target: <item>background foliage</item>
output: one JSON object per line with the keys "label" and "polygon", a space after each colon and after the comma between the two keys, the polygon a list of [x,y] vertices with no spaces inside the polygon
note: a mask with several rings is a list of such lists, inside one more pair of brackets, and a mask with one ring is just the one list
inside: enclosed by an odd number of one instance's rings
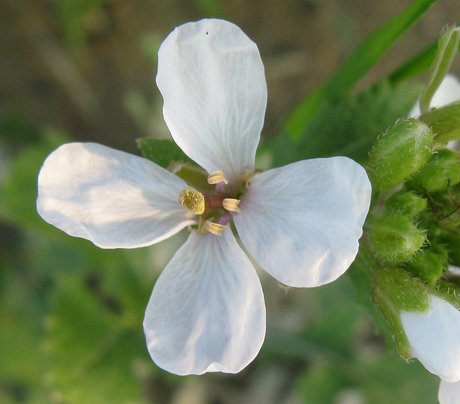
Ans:
{"label": "background foliage", "polygon": [[364,163],[375,137],[408,112],[420,93],[420,83],[431,62],[433,44],[444,24],[460,19],[460,11],[455,1],[441,1],[432,8],[433,0],[374,2],[355,0],[351,2],[303,0],[253,2],[205,0],[188,1],[40,0],[5,1],[1,4],[2,60],[3,73],[0,82],[0,402],[49,403],[233,403],[237,402],[292,403],[430,403],[435,402],[438,382],[417,363],[402,362],[384,340],[367,311],[369,300],[359,263],[335,283],[313,290],[286,290],[261,273],[268,311],[267,337],[259,357],[240,375],[209,374],[201,377],[175,377],[157,368],[150,360],[141,329],[144,310],[155,279],[185,235],[180,234],[158,246],[135,250],[102,250],[83,240],[70,238],[41,220],[35,212],[36,176],[46,154],[68,140],[89,140],[137,153],[135,139],[145,136],[168,138],[161,114],[161,98],[153,83],[157,47],[173,26],[206,16],[222,16],[236,23],[258,43],[264,61],[269,88],[269,102],[260,164],[277,166],[300,159],[344,154]]}

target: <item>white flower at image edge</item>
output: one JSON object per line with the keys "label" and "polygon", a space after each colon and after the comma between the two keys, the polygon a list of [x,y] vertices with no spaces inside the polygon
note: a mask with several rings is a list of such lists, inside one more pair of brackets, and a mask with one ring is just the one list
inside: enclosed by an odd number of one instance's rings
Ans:
{"label": "white flower at image edge", "polygon": [[[449,104],[460,100],[460,82],[454,75],[446,75],[445,77],[436,91],[431,101],[430,106],[436,108],[442,107]],[[440,404],[456,404],[460,403],[460,382],[449,383],[448,381],[441,380],[438,397]],[[409,116],[416,117],[420,115],[420,108],[418,102],[412,109]],[[430,372],[437,374],[442,378],[441,374],[436,373],[428,360],[427,365],[419,358],[419,359]],[[457,323],[451,324],[452,325],[446,324],[446,327],[451,327],[459,333],[460,322],[457,318]],[[448,148],[456,149],[458,144],[457,139],[448,143]],[[459,370],[455,373],[460,373],[460,356],[457,355],[458,360],[457,362]],[[432,341],[438,344],[441,342]],[[451,272],[454,269],[450,268]],[[434,349],[431,347],[427,349]],[[442,303],[440,306],[444,306]]]}
{"label": "white flower at image edge", "polygon": [[[86,238],[101,248],[133,248],[151,245],[171,236],[187,226],[196,225],[185,244],[177,251],[156,282],[145,313],[144,328],[149,352],[158,366],[180,375],[218,371],[234,373],[244,368],[258,353],[264,340],[266,324],[265,306],[261,285],[248,254],[266,271],[282,283],[296,287],[314,287],[333,281],[345,272],[356,256],[363,224],[369,208],[371,189],[366,172],[360,165],[345,157],[335,157],[302,161],[261,173],[254,172],[255,156],[266,109],[267,91],[263,65],[256,45],[236,25],[220,20],[204,20],[179,26],[164,41],[159,51],[157,83],[164,99],[164,116],[173,138],[183,151],[208,173],[213,190],[208,193],[194,190],[180,178],[148,160],[93,143],[72,143],[61,146],[46,159],[39,175],[37,209],[45,220],[71,235]],[[233,222],[243,247],[237,241],[230,227]]]}
{"label": "white flower at image edge", "polygon": [[[460,81],[454,76],[449,74],[446,75],[436,91],[433,96],[430,105],[431,108],[438,108],[460,100]],[[409,115],[411,117],[416,117],[420,115],[420,107],[418,101],[413,107]]]}
{"label": "white flower at image edge", "polygon": [[449,383],[441,380],[439,389],[438,398],[440,404],[458,404],[460,401],[460,381],[455,383]]}
{"label": "white flower at image edge", "polygon": [[428,310],[421,312],[401,312],[401,322],[409,342],[412,355],[418,359],[425,367],[429,371],[434,374],[439,376],[443,381],[451,383],[460,381],[460,311],[449,302],[437,296],[429,295]]}

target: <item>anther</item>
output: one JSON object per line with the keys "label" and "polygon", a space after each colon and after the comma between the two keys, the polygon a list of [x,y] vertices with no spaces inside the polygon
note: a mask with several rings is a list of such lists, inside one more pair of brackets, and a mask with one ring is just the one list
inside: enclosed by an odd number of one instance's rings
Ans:
{"label": "anther", "polygon": [[240,200],[231,198],[225,198],[224,200],[223,198],[222,204],[223,208],[227,210],[227,211],[239,213],[241,212],[239,208],[239,206]]}
{"label": "anther", "polygon": [[221,234],[227,227],[227,226],[212,222],[208,220],[207,219],[204,225],[204,229],[209,232],[215,235],[221,235]]}
{"label": "anther", "polygon": [[186,188],[182,190],[179,196],[179,201],[181,205],[185,207],[194,213],[200,215],[204,213],[205,209],[205,199],[203,195],[198,191],[192,188]]}
{"label": "anther", "polygon": [[221,171],[217,171],[208,175],[207,182],[212,185],[222,183],[222,182],[227,185],[228,181],[224,176],[223,172]]}

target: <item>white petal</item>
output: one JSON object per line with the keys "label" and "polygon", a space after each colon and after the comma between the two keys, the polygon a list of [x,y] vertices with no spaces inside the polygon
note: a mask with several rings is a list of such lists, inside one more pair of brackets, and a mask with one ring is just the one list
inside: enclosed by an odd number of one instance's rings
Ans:
{"label": "white petal", "polygon": [[263,123],[267,99],[267,92],[263,66],[257,46],[234,24],[221,20],[210,19],[185,24],[175,29],[164,41],[159,51],[157,83],[164,99],[164,117],[174,139],[185,153],[210,173],[222,169],[227,179],[236,179],[245,169],[252,169]]}
{"label": "white petal", "polygon": [[446,382],[455,382],[460,380],[460,311],[443,299],[436,296],[430,296],[429,309],[424,312],[401,312],[401,321],[411,347],[411,353],[415,357],[423,364],[428,371],[437,375]]}
{"label": "white petal", "polygon": [[41,169],[38,180],[38,189],[37,210],[43,219],[71,235],[84,238],[103,248],[133,248],[152,244],[168,237],[194,222],[192,214],[181,206],[178,200],[180,191],[187,186],[183,181],[171,173],[145,159],[93,143],[70,143],[62,146],[49,155]]}
{"label": "white petal", "polygon": [[185,244],[179,249],[157,281],[147,307],[144,322],[144,329],[150,354],[158,366],[170,372],[181,375],[220,371],[235,374],[252,361],[259,351],[265,337],[265,306],[260,282],[252,265],[237,243],[231,231],[227,228],[220,237],[208,233],[203,235],[193,232]]}
{"label": "white petal", "polygon": [[345,157],[335,157],[326,159],[316,159],[302,161],[258,174],[253,177],[248,191],[240,204],[241,214],[235,216],[234,221],[241,239],[248,251],[265,270],[281,282],[289,286],[302,287],[318,286],[332,281],[344,273],[356,256],[358,249],[358,240],[362,234],[362,227],[369,208],[371,192],[371,186],[365,170],[355,162]]}
{"label": "white petal", "polygon": [[[460,82],[455,76],[451,75],[446,75],[434,95],[431,102],[430,107],[441,107],[456,101],[460,100]],[[418,101],[417,103],[412,109],[409,115],[411,117],[416,117],[420,115],[420,109]]]}
{"label": "white petal", "polygon": [[441,380],[438,395],[438,399],[440,404],[456,404],[460,403],[460,382],[451,383],[445,382]]}

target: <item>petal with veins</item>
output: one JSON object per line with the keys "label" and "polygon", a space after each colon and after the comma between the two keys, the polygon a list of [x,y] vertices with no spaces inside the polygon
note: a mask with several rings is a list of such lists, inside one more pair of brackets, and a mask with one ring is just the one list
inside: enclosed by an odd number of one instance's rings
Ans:
{"label": "petal with veins", "polygon": [[243,244],[261,267],[281,282],[287,285],[297,287],[312,287],[331,282],[344,273],[356,256],[358,249],[358,240],[362,234],[362,227],[369,208],[371,193],[371,186],[365,170],[355,162],[345,157],[332,157],[334,158],[305,160],[258,174],[253,177],[248,191],[239,205],[241,213],[233,218]]}
{"label": "petal with veins", "polygon": [[264,339],[265,331],[265,307],[261,285],[254,268],[237,243],[231,231],[227,229],[219,237],[208,233],[203,235],[193,232],[185,244],[179,249],[158,279],[147,307],[144,322],[144,329],[150,354],[157,365],[170,372],[181,375],[220,371],[235,374],[252,361],[259,351]]}
{"label": "petal with veins", "polygon": [[133,248],[154,244],[174,234],[186,226],[194,223],[193,214],[179,204],[179,193],[187,186],[180,178],[145,159],[93,143],[70,143],[62,146],[49,155],[41,169],[38,180],[38,189],[37,210],[43,219],[71,235],[84,238],[103,248]]}
{"label": "petal with veins", "polygon": [[401,321],[410,345],[412,355],[420,361],[425,367],[430,372],[437,375],[446,382],[455,382],[460,380],[460,311],[447,301],[436,296],[432,295],[429,302],[429,309],[424,312],[401,312]]}
{"label": "petal with veins", "polygon": [[164,99],[164,117],[174,139],[186,154],[210,173],[222,170],[227,180],[236,180],[245,170],[253,168],[256,150],[263,124],[267,98],[267,92],[264,69],[257,46],[236,25],[222,20],[209,19],[182,25],[174,30],[163,43],[159,51],[157,83]]}

